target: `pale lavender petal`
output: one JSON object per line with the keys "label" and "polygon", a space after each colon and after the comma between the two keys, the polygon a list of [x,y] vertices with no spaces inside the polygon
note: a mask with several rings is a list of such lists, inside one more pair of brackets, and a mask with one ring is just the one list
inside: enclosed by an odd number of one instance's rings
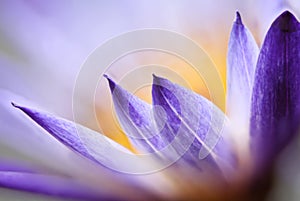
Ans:
{"label": "pale lavender petal", "polygon": [[[176,140],[175,136],[184,133],[176,143],[172,142],[175,149],[181,152],[181,148],[186,148],[183,158],[190,163],[203,168],[203,164],[209,164],[209,169],[217,170],[220,165],[223,170],[229,166],[232,167],[235,165],[235,161],[231,147],[223,137],[225,124],[227,120],[223,112],[216,107],[213,103],[201,96],[189,90],[175,84],[167,80],[154,75],[152,90],[153,104],[161,106],[165,110],[167,117],[164,128],[161,131],[161,135],[169,144],[172,140]],[[183,143],[188,139],[192,139],[190,147],[184,147]]]}
{"label": "pale lavender petal", "polygon": [[114,155],[119,153],[115,150],[119,150],[125,153],[131,153],[129,150],[101,134],[82,126],[71,121],[66,120],[45,112],[30,108],[29,108],[12,103],[14,107],[18,108],[21,110],[31,118],[39,125],[47,131],[54,137],[62,143],[71,149],[87,158],[100,164],[110,165],[112,167],[118,167],[124,163],[123,159]]}
{"label": "pale lavender petal", "polygon": [[300,27],[299,23],[293,15],[289,12],[285,10],[273,23],[267,34],[262,47],[259,57],[255,74],[255,79],[252,100],[250,133],[251,131],[251,146],[255,159],[256,164],[259,166],[268,164],[271,159],[292,139],[299,127],[300,107],[300,70],[299,66],[300,62]]}
{"label": "pale lavender petal", "polygon": [[255,68],[259,51],[258,47],[252,35],[244,25],[243,25],[240,14],[237,11],[236,16],[236,20],[233,25],[231,33],[228,47],[227,64],[227,113],[236,131],[242,134],[246,134],[248,130],[250,114],[251,96],[253,85]]}
{"label": "pale lavender petal", "polygon": [[120,124],[132,143],[133,143],[138,150],[148,152],[154,152],[161,149],[163,146],[163,142],[156,127],[152,110],[152,106],[130,93],[125,90],[115,83],[112,79],[105,75],[109,83],[112,95],[115,110]]}

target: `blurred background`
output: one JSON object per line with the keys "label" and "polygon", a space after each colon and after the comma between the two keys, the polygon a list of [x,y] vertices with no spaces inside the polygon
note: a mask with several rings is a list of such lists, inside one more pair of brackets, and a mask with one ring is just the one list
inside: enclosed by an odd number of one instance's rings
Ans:
{"label": "blurred background", "polygon": [[[18,132],[38,132],[32,130],[23,121],[23,125],[13,125],[18,123],[10,108],[10,101],[19,101],[33,105],[65,118],[72,119],[72,102],[73,90],[77,76],[83,63],[92,52],[103,43],[123,33],[139,29],[154,28],[167,30],[179,33],[191,39],[204,49],[214,62],[219,72],[225,88],[226,84],[226,65],[227,45],[231,28],[237,9],[241,14],[245,25],[250,29],[259,45],[261,45],[263,38],[271,23],[283,10],[290,9],[296,16],[300,17],[300,3],[296,0],[285,1],[275,0],[250,0],[170,1],[137,1],[129,0],[95,1],[58,0],[50,1],[28,0],[0,0],[0,82],[1,94],[0,123],[1,151],[0,155],[14,157],[19,156],[26,157],[33,154],[42,161],[45,153],[55,156],[55,153],[49,153],[50,150],[44,150],[39,155],[28,149],[28,143],[37,149],[39,148],[39,141],[26,136],[19,137]],[[300,143],[298,139],[284,154],[278,163],[277,174],[273,189],[268,197],[269,200],[299,200],[300,192],[296,189],[300,188]],[[178,69],[178,73],[183,75],[193,90],[209,98],[205,84],[188,73],[183,62],[175,58],[154,52],[132,54],[113,64],[129,71],[137,66],[156,63]],[[101,126],[90,124],[88,119],[83,124],[93,129],[101,132],[124,145],[130,147],[127,139],[117,125],[111,111],[111,105],[107,106],[105,100],[109,101],[108,91],[100,91],[95,106],[99,122]],[[145,87],[134,92],[149,102],[150,88]],[[114,78],[118,81],[122,76],[115,73]],[[82,111],[87,106],[83,100]]]}

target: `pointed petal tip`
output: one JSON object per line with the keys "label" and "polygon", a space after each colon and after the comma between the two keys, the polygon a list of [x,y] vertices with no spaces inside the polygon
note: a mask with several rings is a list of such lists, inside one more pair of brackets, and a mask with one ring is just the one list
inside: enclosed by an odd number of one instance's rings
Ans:
{"label": "pointed petal tip", "polygon": [[236,18],[235,22],[236,24],[240,24],[243,25],[241,16],[239,12],[237,10],[236,13]]}
{"label": "pointed petal tip", "polygon": [[32,111],[27,107],[26,107],[22,105],[20,105],[14,102],[11,102],[11,105],[16,108],[20,110],[29,116],[31,116]]}
{"label": "pointed petal tip", "polygon": [[163,78],[156,75],[157,74],[152,74],[153,78],[153,82],[154,84],[158,84]]}
{"label": "pointed petal tip", "polygon": [[153,79],[157,78],[157,74],[156,76],[153,72],[152,75]]}
{"label": "pointed petal tip", "polygon": [[103,78],[104,77],[107,79],[109,79],[109,76],[107,74],[103,74]]}
{"label": "pointed petal tip", "polygon": [[288,10],[286,10],[279,16],[293,17],[295,18],[293,14]]}
{"label": "pointed petal tip", "polygon": [[11,103],[12,106],[17,108],[18,106],[16,103],[12,102]]}
{"label": "pointed petal tip", "polygon": [[153,84],[158,84],[163,80],[165,80],[165,78],[163,78],[154,74],[152,74],[153,78]]}
{"label": "pointed petal tip", "polygon": [[22,110],[24,109],[22,106],[14,102],[11,102],[11,105],[16,108]]}
{"label": "pointed petal tip", "polygon": [[112,92],[115,88],[116,84],[107,74],[104,74],[103,77],[105,77],[107,80],[109,84],[110,89]]}
{"label": "pointed petal tip", "polygon": [[287,10],[280,14],[278,18],[273,22],[272,26],[276,27],[282,31],[285,32],[293,32],[298,30],[299,28],[299,23],[295,16],[289,11]]}

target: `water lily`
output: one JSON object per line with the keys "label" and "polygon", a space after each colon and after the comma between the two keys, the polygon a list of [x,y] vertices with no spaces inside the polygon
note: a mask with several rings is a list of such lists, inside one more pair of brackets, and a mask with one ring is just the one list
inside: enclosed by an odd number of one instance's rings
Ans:
{"label": "water lily", "polygon": [[[106,75],[109,85],[119,123],[138,152],[133,152],[103,135],[83,126],[40,110],[13,101],[12,105],[22,111],[36,123],[65,146],[78,155],[78,163],[89,168],[77,170],[79,174],[62,175],[55,172],[49,172],[44,168],[2,162],[0,169],[0,185],[4,187],[61,197],[91,200],[111,199],[121,200],[181,199],[185,198],[218,200],[220,195],[229,200],[237,199],[245,193],[245,189],[255,182],[268,170],[278,155],[297,133],[300,108],[298,93],[300,77],[297,67],[300,57],[300,26],[297,19],[288,10],[279,16],[273,23],[267,34],[260,50],[251,34],[243,24],[238,12],[231,34],[228,51],[227,115],[206,98],[157,75],[153,75],[152,96],[153,105],[148,104],[125,90]],[[115,170],[121,169],[128,170],[134,166],[138,168],[155,167],[159,168],[161,164],[166,164],[165,169],[148,175],[139,175],[125,174]],[[152,157],[140,161],[142,153],[150,153]],[[220,194],[214,196],[211,188],[216,188]],[[245,141],[234,141],[238,134],[240,139]],[[128,157],[132,163],[127,162]]]}

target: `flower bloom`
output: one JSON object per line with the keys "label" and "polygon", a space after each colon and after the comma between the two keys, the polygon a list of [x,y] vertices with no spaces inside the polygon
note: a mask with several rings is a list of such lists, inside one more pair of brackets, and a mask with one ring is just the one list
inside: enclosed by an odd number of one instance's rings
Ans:
{"label": "flower bloom", "polygon": [[[103,180],[112,180],[112,185],[95,186],[88,183],[89,177],[71,178],[66,176],[47,173],[37,168],[26,167],[2,163],[0,167],[0,185],[4,187],[63,197],[89,200],[110,199],[137,200],[170,199],[186,195],[179,193],[178,189],[190,190],[191,198],[202,199],[210,198],[215,199],[214,195],[206,195],[204,191],[218,185],[218,190],[223,193],[222,187],[234,186],[243,182],[248,184],[257,181],[271,166],[274,160],[282,150],[296,135],[299,123],[300,105],[300,72],[297,67],[300,60],[300,24],[289,11],[285,11],[272,24],[267,34],[260,50],[251,34],[243,24],[238,12],[232,30],[228,47],[227,86],[227,116],[209,100],[164,78],[153,75],[152,94],[152,105],[145,102],[128,92],[112,80],[109,76],[105,75],[108,81],[119,123],[129,138],[131,142],[140,154],[136,154],[101,134],[70,121],[55,116],[42,111],[14,103],[11,104],[22,111],[61,143],[92,163],[103,173]],[[160,166],[167,169],[162,170],[162,174],[155,173],[153,177],[147,176],[128,175],[115,171],[120,169],[129,171],[131,169],[160,170]],[[143,161],[138,158],[145,153],[154,156]],[[130,163],[120,156],[124,154],[129,155],[134,163]],[[153,187],[153,183],[169,191],[165,192]],[[239,135],[243,141],[236,142],[233,134]],[[201,188],[204,193],[196,194]],[[121,191],[115,195],[116,190]]]}

